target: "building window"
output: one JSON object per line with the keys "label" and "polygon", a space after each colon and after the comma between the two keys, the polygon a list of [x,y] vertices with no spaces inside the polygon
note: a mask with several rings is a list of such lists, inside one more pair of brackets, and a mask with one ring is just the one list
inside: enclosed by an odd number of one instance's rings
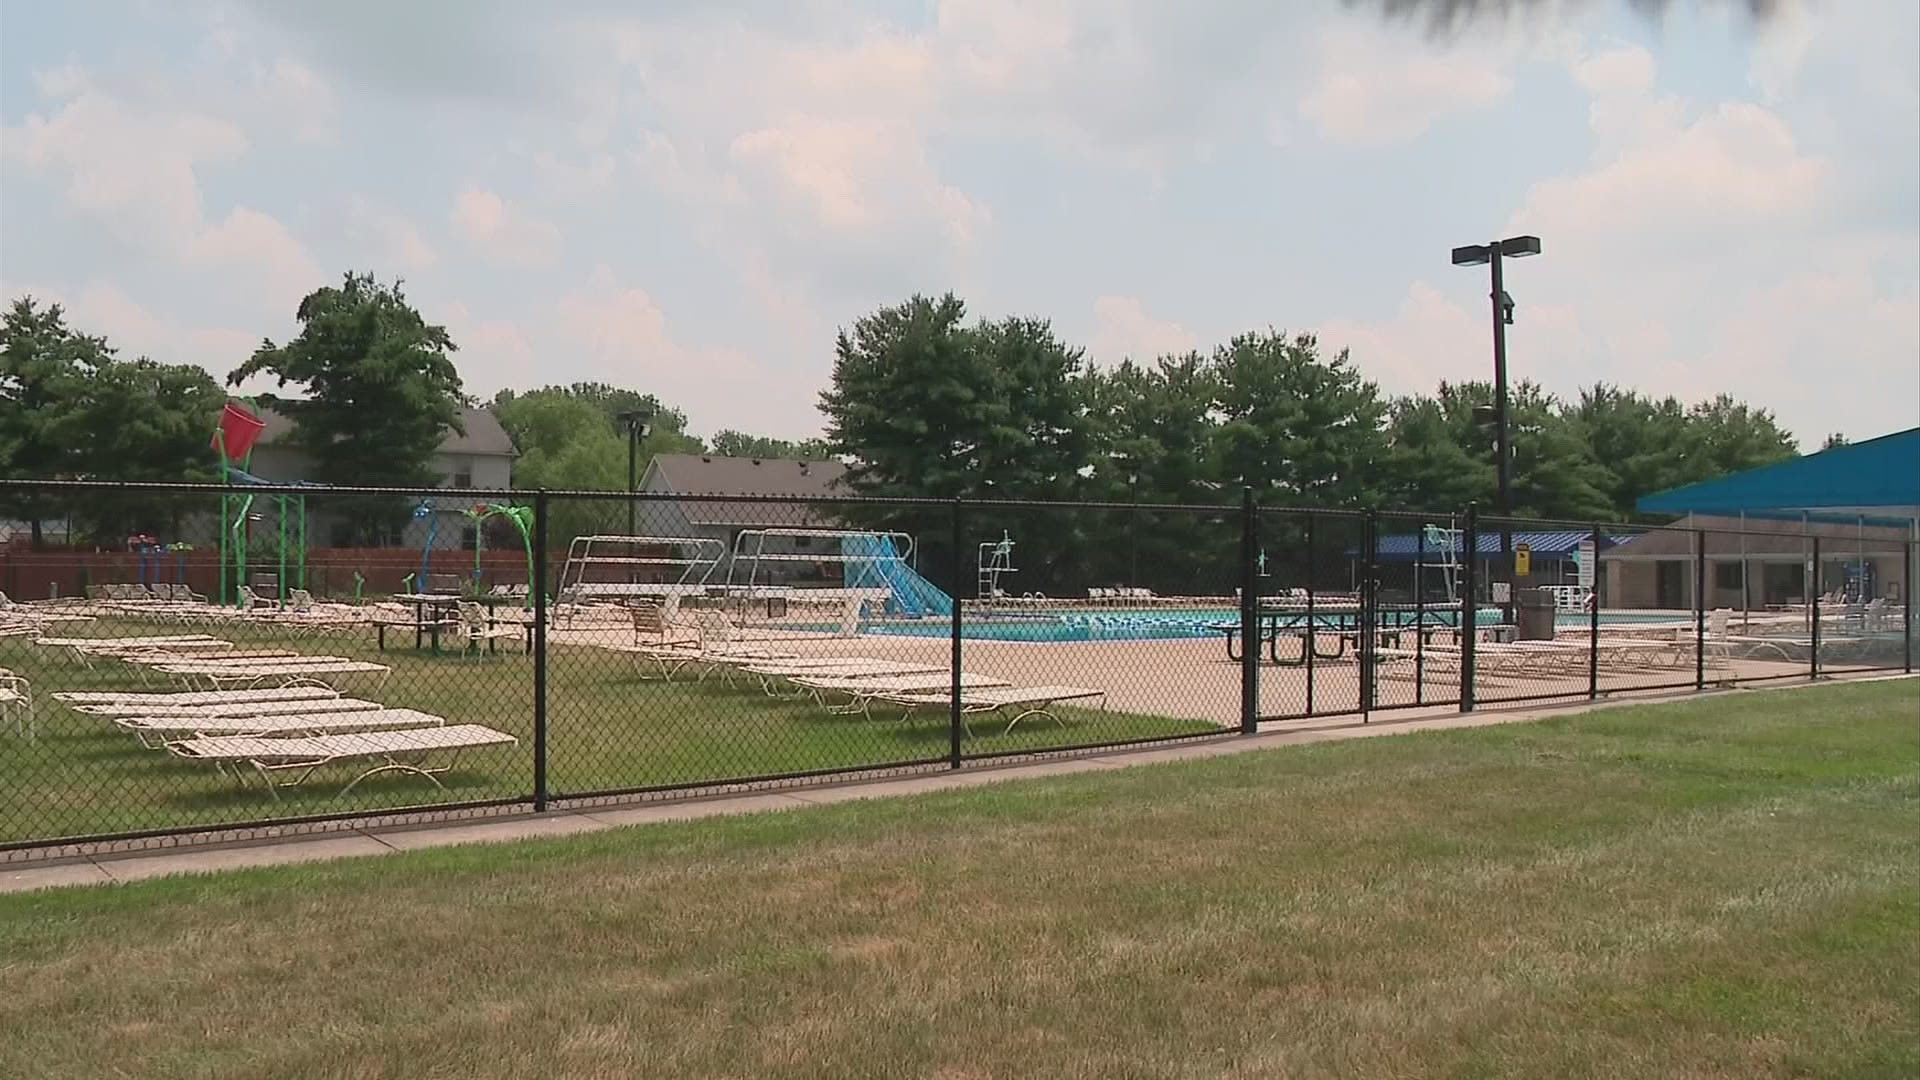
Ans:
{"label": "building window", "polygon": [[465,489],[473,487],[472,466],[471,461],[466,461],[457,464],[451,478],[451,487],[458,489]]}
{"label": "building window", "polygon": [[1739,562],[1721,562],[1715,564],[1715,588],[1722,590],[1740,590],[1743,586],[1743,564]]}

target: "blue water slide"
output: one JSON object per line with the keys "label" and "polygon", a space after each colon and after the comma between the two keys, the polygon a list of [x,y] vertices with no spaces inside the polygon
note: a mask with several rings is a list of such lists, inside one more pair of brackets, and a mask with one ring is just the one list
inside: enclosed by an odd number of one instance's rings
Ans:
{"label": "blue water slide", "polygon": [[918,573],[901,558],[889,538],[877,533],[842,537],[842,554],[847,557],[845,583],[849,587],[887,587],[891,594],[887,607],[888,613],[910,617],[950,616],[953,610],[951,597]]}

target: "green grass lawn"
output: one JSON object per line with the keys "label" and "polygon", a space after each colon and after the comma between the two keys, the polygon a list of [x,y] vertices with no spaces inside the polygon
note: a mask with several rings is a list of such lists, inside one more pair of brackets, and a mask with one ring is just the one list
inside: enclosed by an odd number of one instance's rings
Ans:
{"label": "green grass lawn", "polygon": [[[244,788],[209,767],[144,748],[106,719],[75,713],[50,696],[57,690],[165,690],[178,688],[119,661],[97,660],[85,668],[70,650],[41,648],[25,638],[0,638],[0,665],[32,680],[39,735],[31,742],[0,730],[0,842],[261,819],[265,817],[414,806],[446,801],[525,797],[532,789],[533,664],[516,641],[502,642],[496,654],[470,658],[404,647],[376,650],[371,631],[317,636],[230,625],[191,627],[103,621],[54,631],[59,636],[110,637],[205,632],[245,645],[375,660],[394,668],[383,685],[355,675],[336,684],[350,693],[508,732],[521,738],[517,747],[473,752],[446,778],[444,792],[418,777],[386,776],[337,797],[352,772],[345,766],[316,776],[309,787],[285,790],[278,800],[257,785]],[[549,665],[549,785],[554,794],[712,781],[812,770],[893,764],[945,755],[948,735],[943,717],[925,715],[907,724],[884,714],[873,720],[831,715],[811,701],[770,699],[756,688],[682,679],[669,683],[651,679],[627,656],[588,646],[552,646]],[[1065,727],[1033,722],[1005,736],[984,722],[966,744],[968,752],[1015,750],[1219,730],[1212,724],[1140,715],[1064,709]]]}
{"label": "green grass lawn", "polygon": [[0,1076],[143,1076],[1425,1076],[1915,1076],[1920,1060],[1920,684],[1905,682],[1722,697],[1527,724],[1325,744],[929,796],[131,885],[0,897]]}

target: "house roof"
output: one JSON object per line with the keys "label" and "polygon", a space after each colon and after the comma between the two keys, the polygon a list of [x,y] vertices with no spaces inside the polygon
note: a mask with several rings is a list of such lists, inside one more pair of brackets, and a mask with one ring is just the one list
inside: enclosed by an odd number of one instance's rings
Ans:
{"label": "house roof", "polygon": [[[448,429],[437,449],[440,453],[488,456],[514,456],[516,452],[512,440],[491,411],[483,408],[465,408],[460,411],[465,433]],[[294,433],[296,425],[289,416],[264,405],[257,410],[264,426],[258,441],[260,445],[285,445]]]}
{"label": "house roof", "polygon": [[[735,457],[719,455],[659,454],[649,463],[644,490],[701,495],[752,495],[825,498],[852,494],[843,484],[847,466],[838,461]],[[834,517],[809,508],[746,502],[688,501],[680,506],[688,521],[695,525],[732,527],[829,526],[836,524]]]}
{"label": "house roof", "polygon": [[1897,510],[1903,514],[1920,513],[1920,427],[1646,495],[1636,502],[1641,511],[1659,513],[1736,513],[1747,511],[1837,508]]}

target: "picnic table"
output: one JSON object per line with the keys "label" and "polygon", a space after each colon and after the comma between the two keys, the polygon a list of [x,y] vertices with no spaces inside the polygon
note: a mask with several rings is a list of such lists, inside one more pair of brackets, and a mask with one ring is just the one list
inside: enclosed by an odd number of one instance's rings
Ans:
{"label": "picnic table", "polygon": [[[1311,658],[1333,662],[1344,658],[1350,646],[1357,649],[1364,623],[1370,623],[1381,647],[1399,647],[1407,634],[1415,634],[1420,642],[1430,644],[1436,634],[1459,636],[1461,608],[1454,604],[1375,604],[1370,610],[1355,601],[1337,600],[1311,604],[1292,599],[1262,602],[1256,614],[1257,651],[1265,650],[1269,661],[1282,666],[1302,666]],[[1224,635],[1229,661],[1239,662],[1241,625],[1238,621],[1209,624],[1211,629]],[[1298,641],[1298,651],[1292,656],[1282,656],[1279,648],[1281,640]],[[1332,652],[1322,648],[1321,638],[1333,637]]]}
{"label": "picnic table", "polygon": [[[411,620],[375,620],[377,645],[383,652],[388,629],[412,629],[415,634],[415,649],[428,642],[435,653],[441,652],[441,634],[459,627],[458,609],[461,603],[473,603],[486,607],[488,630],[498,628],[497,609],[502,604],[520,605],[524,598],[497,594],[488,594],[471,597],[447,593],[403,593],[392,596],[394,602],[411,606],[413,612]],[[533,629],[530,622],[522,622],[527,647],[530,652]],[[489,651],[497,650],[497,639],[489,637]]]}

